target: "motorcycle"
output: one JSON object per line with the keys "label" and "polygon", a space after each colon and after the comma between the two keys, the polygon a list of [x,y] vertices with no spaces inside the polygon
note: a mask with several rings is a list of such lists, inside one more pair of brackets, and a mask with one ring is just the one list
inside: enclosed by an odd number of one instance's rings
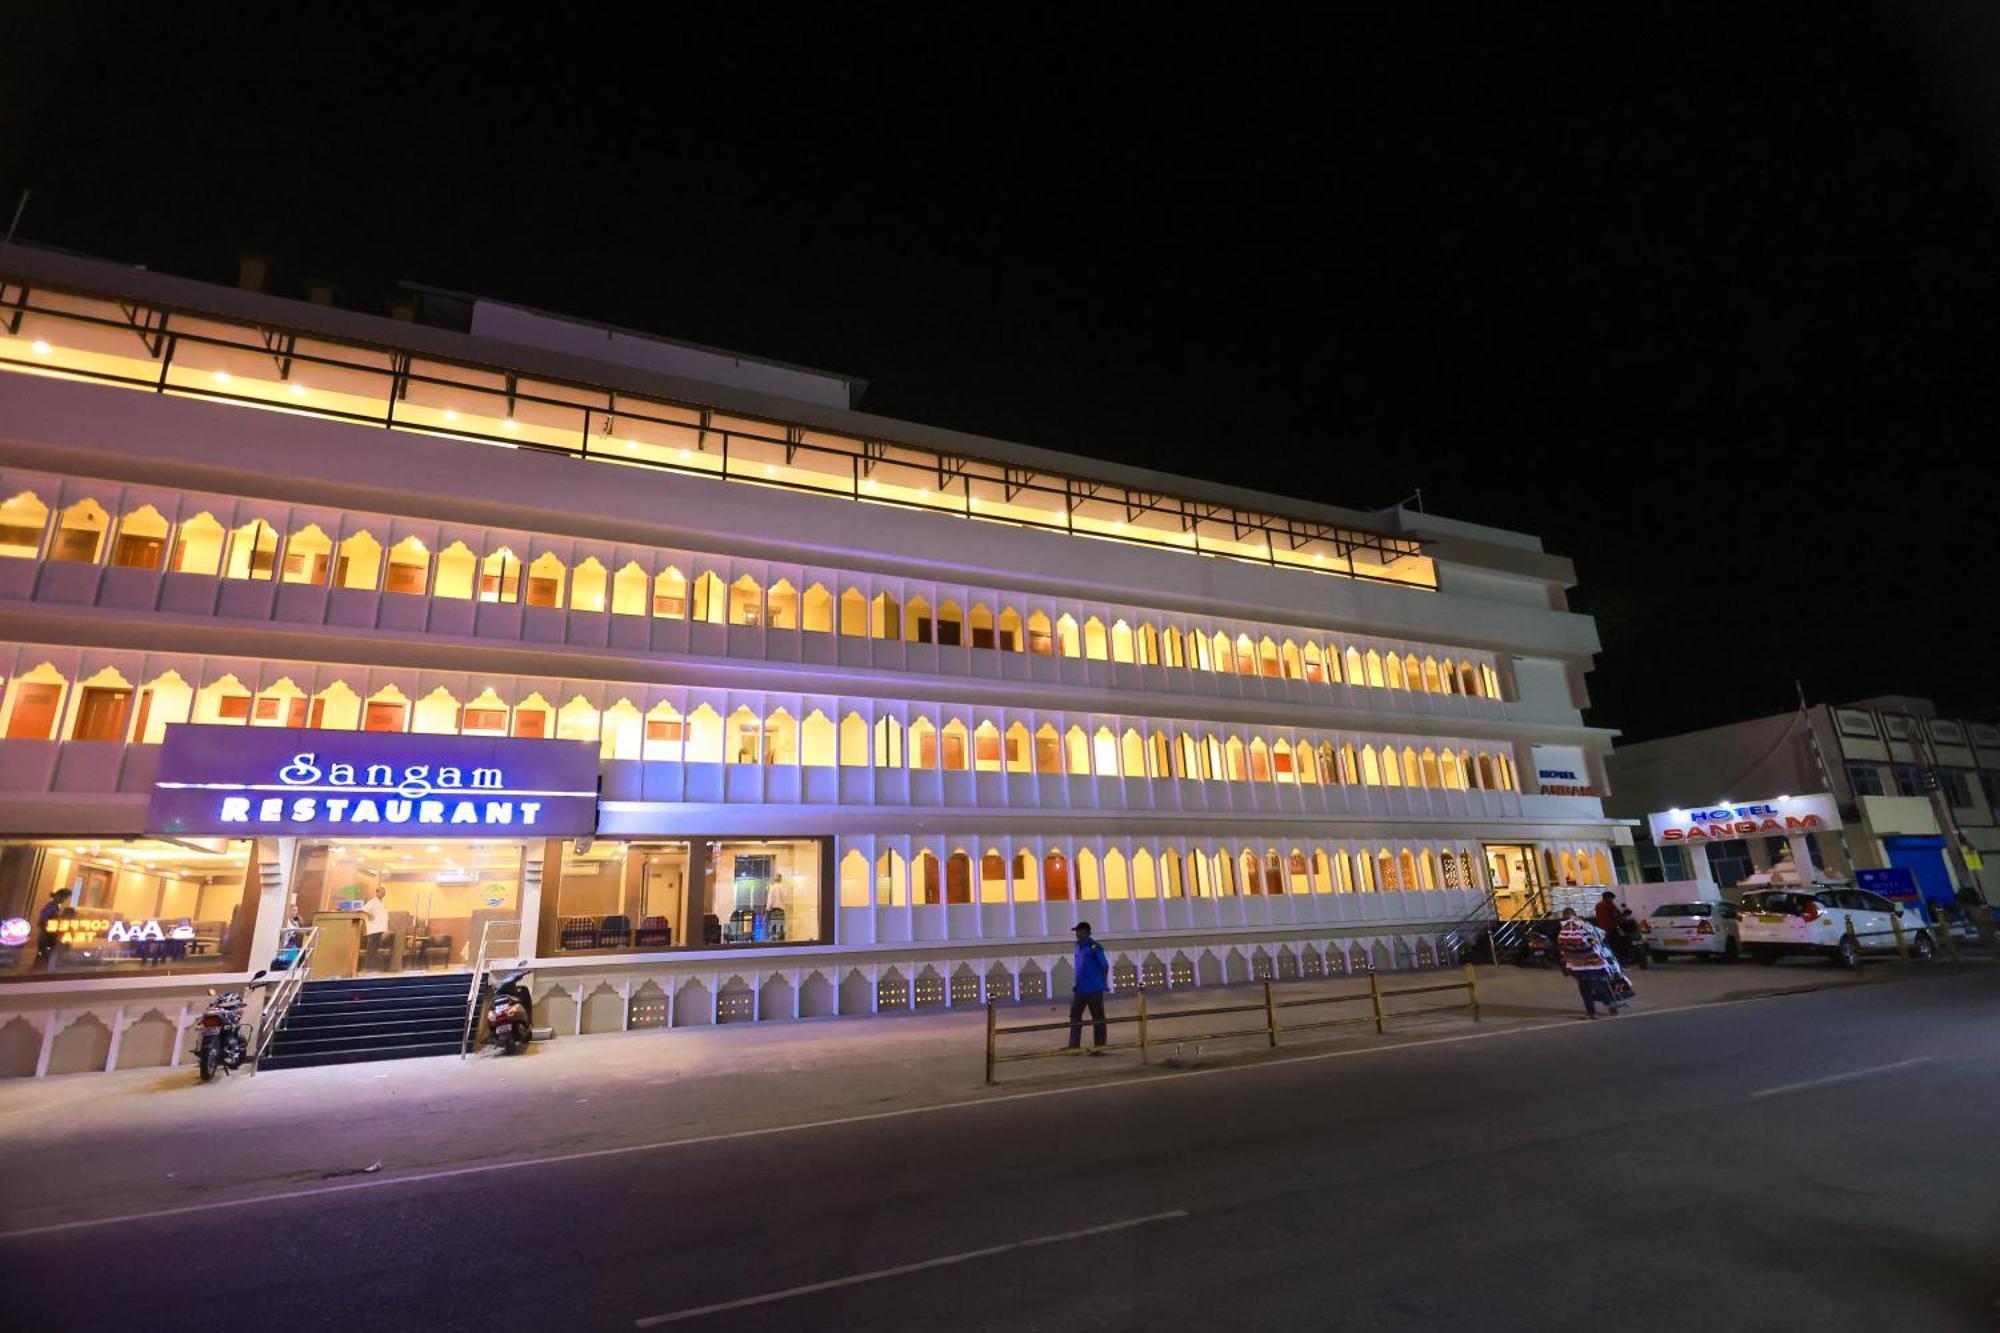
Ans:
{"label": "motorcycle", "polygon": [[[219,993],[212,987],[207,990],[211,1000],[200,1020],[198,1045],[195,1051],[200,1081],[206,1083],[212,1080],[218,1069],[226,1073],[239,1069],[250,1055],[249,1039],[243,1030],[243,1016],[246,1004],[243,992],[234,990]],[[262,985],[267,972],[258,971],[245,990]]]}
{"label": "motorcycle", "polygon": [[489,1001],[486,1016],[488,1044],[499,1046],[507,1055],[515,1055],[526,1049],[532,1037],[532,999],[522,979],[527,974],[524,969],[505,976],[495,986]]}

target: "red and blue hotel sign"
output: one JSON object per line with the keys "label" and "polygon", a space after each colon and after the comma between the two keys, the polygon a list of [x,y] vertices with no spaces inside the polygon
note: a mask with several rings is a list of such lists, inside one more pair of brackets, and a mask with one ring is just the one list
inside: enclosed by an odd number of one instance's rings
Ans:
{"label": "red and blue hotel sign", "polygon": [[594,834],[597,819],[598,747],[579,741],[180,724],[166,731],[149,805],[148,832],[250,836],[272,834],[438,837],[510,835],[573,837]]}

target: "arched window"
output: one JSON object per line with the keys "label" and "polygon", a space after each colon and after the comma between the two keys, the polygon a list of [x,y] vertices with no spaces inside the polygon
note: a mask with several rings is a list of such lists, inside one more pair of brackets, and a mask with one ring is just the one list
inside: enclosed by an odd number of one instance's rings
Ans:
{"label": "arched window", "polygon": [[278,535],[276,529],[261,519],[253,519],[230,533],[229,546],[224,569],[224,576],[231,579],[248,580],[271,580],[276,566]]}
{"label": "arched window", "polygon": [[1404,661],[1404,675],[1406,688],[1412,691],[1419,691],[1423,688],[1421,680],[1421,668],[1418,658],[1413,654],[1406,654]]}
{"label": "arched window", "polygon": [[1435,659],[1427,656],[1422,661],[1421,677],[1424,690],[1431,693],[1447,692],[1440,682]]}
{"label": "arched window", "polygon": [[998,623],[998,646],[1002,651],[1023,652],[1026,648],[1021,617],[1012,607],[1007,607],[1002,610]]}
{"label": "arched window", "polygon": [[1165,631],[1163,637],[1163,659],[1166,666],[1173,668],[1182,668],[1185,663],[1182,634],[1178,627],[1170,626]]}
{"label": "arched window", "polygon": [[1131,778],[1141,778],[1147,774],[1147,753],[1144,739],[1136,729],[1126,728],[1121,738],[1120,761],[1124,776]]}
{"label": "arched window", "polygon": [[1385,745],[1381,751],[1381,768],[1383,784],[1387,786],[1403,786],[1404,778],[1400,761],[1393,746]]}
{"label": "arched window", "polygon": [[1315,893],[1326,894],[1335,891],[1332,869],[1328,855],[1324,848],[1316,848],[1313,857],[1313,885]]}
{"label": "arched window", "polygon": [[[1365,683],[1372,688],[1385,688],[1386,684],[1383,672],[1382,659],[1379,653],[1371,648],[1363,660],[1365,664]],[[1350,678],[1352,683],[1361,684],[1364,678],[1361,674],[1352,674]],[[1354,650],[1350,649],[1350,667],[1353,666]]]}
{"label": "arched window", "polygon": [[1301,653],[1301,659],[1304,678],[1312,682],[1322,682],[1325,678],[1325,659],[1318,644],[1308,640]]}
{"label": "arched window", "polygon": [[458,714],[458,731],[468,735],[505,736],[507,731],[508,707],[490,686],[467,702]]}
{"label": "arched window", "polygon": [[1400,887],[1406,891],[1415,891],[1420,885],[1415,861],[1412,851],[1405,846],[1399,851]]}
{"label": "arched window", "polygon": [[47,506],[34,492],[23,490],[0,503],[0,557],[34,559],[40,555],[43,532],[47,524],[49,510]]}
{"label": "arched window", "polygon": [[1102,884],[1097,857],[1089,847],[1083,847],[1076,853],[1075,864],[1077,896],[1080,901],[1099,901],[1102,896]]}
{"label": "arched window", "polygon": [[1013,863],[1014,897],[1016,902],[1031,902],[1040,900],[1036,862],[1035,858],[1029,850],[1023,848],[1016,851]]}
{"label": "arched window", "polygon": [[840,727],[839,759],[842,766],[855,766],[866,767],[869,763],[869,726],[859,713],[850,711],[843,717]]}
{"label": "arched window", "polygon": [[1133,895],[1135,899],[1156,899],[1159,895],[1154,859],[1149,850],[1142,848],[1135,849],[1132,858]]}
{"label": "arched window", "polygon": [[1088,775],[1090,771],[1089,746],[1085,734],[1080,726],[1072,724],[1065,733],[1065,755],[1067,772],[1072,775]]}
{"label": "arched window", "polygon": [[[534,559],[529,566],[524,601],[526,605],[542,607],[560,607],[563,603],[563,591],[566,569],[562,560],[551,552],[545,551]],[[601,575],[598,596],[601,610]]]}
{"label": "arched window", "polygon": [[685,721],[671,703],[663,700],[655,704],[646,715],[642,758],[654,761],[680,761],[684,758]]}
{"label": "arched window", "polygon": [[[116,540],[110,552],[110,564],[120,567],[160,570],[164,563],[168,523],[152,504],[145,504],[118,520]],[[0,555],[7,554],[9,544],[5,532],[8,525],[4,505],[0,505]]]}
{"label": "arched window", "polygon": [[487,556],[480,564],[478,591],[478,600],[487,603],[513,603],[518,600],[521,571],[520,562],[508,547],[502,546]]}
{"label": "arched window", "polygon": [[1462,790],[1464,786],[1463,776],[1456,755],[1447,748],[1439,757],[1440,784],[1447,789],[1455,789]]}
{"label": "arched window", "polygon": [[1478,756],[1476,786],[1483,790],[1492,790],[1496,788],[1496,784],[1490,755],[1482,751]]}
{"label": "arched window", "polygon": [[644,720],[637,707],[628,699],[621,697],[605,710],[602,716],[600,758],[619,760],[639,760],[643,755]]}
{"label": "arched window", "polygon": [[912,876],[915,901],[921,905],[940,905],[943,899],[941,879],[938,861],[935,855],[927,849],[919,849],[912,859]]}
{"label": "arched window", "polygon": [[1384,673],[1387,687],[1394,689],[1406,689],[1406,683],[1400,658],[1392,652],[1386,656]]}
{"label": "arched window", "polygon": [[906,906],[908,902],[908,884],[906,864],[901,854],[892,849],[882,852],[878,857],[876,869],[876,892],[875,901],[877,906]]}
{"label": "arched window", "polygon": [[936,617],[936,643],[942,647],[962,647],[964,640],[961,610],[955,602],[943,601],[938,606]]}
{"label": "arched window", "polygon": [[840,632],[842,636],[866,638],[868,634],[868,606],[866,596],[857,589],[849,587],[843,591],[840,598]]}
{"label": "arched window", "polygon": [[653,613],[656,618],[679,620],[687,617],[687,580],[677,567],[670,565],[658,573],[653,580]]}
{"label": "arched window", "polygon": [[1035,732],[1034,743],[1035,770],[1040,775],[1062,774],[1063,769],[1060,738],[1051,724],[1045,723]]}
{"label": "arched window", "polygon": [[762,720],[746,706],[739,706],[728,716],[724,750],[728,762],[737,765],[755,765],[762,763]]}
{"label": "arched window", "polygon": [[1418,862],[1418,882],[1424,891],[1435,891],[1438,886],[1436,864],[1433,852],[1425,848]]}
{"label": "arched window", "polygon": [[949,904],[968,904],[972,901],[971,878],[971,861],[967,852],[962,849],[955,849],[947,858],[945,874],[945,901]]}
{"label": "arched window", "polygon": [[1252,781],[1265,782],[1271,781],[1273,776],[1269,748],[1261,737],[1253,737],[1249,750],[1249,775]]}
{"label": "arched window", "polygon": [[[361,530],[343,539],[333,551],[331,582],[334,587],[351,590],[374,591],[379,585],[383,571],[383,547],[367,530]],[[417,565],[416,582],[421,586],[424,576],[427,559],[419,543],[415,557]],[[293,551],[287,550],[288,578],[293,562]],[[398,557],[399,551],[391,551],[392,560]]]}
{"label": "arched window", "polygon": [[1413,787],[1425,786],[1417,754],[1413,747],[1406,746],[1402,752],[1402,771],[1406,785]]}
{"label": "arched window", "polygon": [[1002,754],[999,731],[991,720],[981,720],[974,729],[973,739],[975,769],[980,772],[999,772],[1002,768]]}
{"label": "arched window", "polygon": [[961,719],[949,718],[939,733],[941,768],[947,771],[968,771],[970,764],[967,728]]}
{"label": "arched window", "polygon": [[720,577],[713,570],[704,570],[697,575],[693,584],[690,608],[692,622],[720,625],[725,624],[725,606],[728,594]]}
{"label": "arched window", "polygon": [[1029,652],[1041,655],[1052,655],[1054,651],[1054,639],[1051,624],[1046,614],[1038,610],[1031,613],[1027,620],[1027,643]]}
{"label": "arched window", "polygon": [[516,703],[512,711],[512,735],[518,738],[542,738],[550,735],[551,727],[552,707],[547,699],[537,690]]}
{"label": "arched window", "polygon": [[[8,739],[35,740],[56,740],[69,680],[49,662],[44,661],[8,682],[5,700],[5,728],[0,733]],[[201,721],[216,720],[209,718],[197,718]],[[247,692],[244,701],[247,709]]]}
{"label": "arched window", "polygon": [[1246,755],[1246,750],[1240,737],[1231,734],[1224,747],[1227,759],[1227,780],[1239,782],[1247,781],[1250,777]]}
{"label": "arched window", "polygon": [[982,604],[973,604],[968,616],[968,626],[970,637],[970,645],[975,648],[991,649],[997,646],[994,630],[994,621],[991,609]]}
{"label": "arched window", "polygon": [[894,640],[900,638],[899,608],[897,600],[885,591],[877,594],[871,603],[870,630],[872,637],[881,640]]}
{"label": "arched window", "polygon": [[1007,871],[1005,861],[997,850],[988,849],[983,854],[980,864],[980,878],[979,901],[983,903],[1005,903],[1008,899]]}
{"label": "arched window", "polygon": [[1176,779],[1200,780],[1202,763],[1199,743],[1193,735],[1184,731],[1177,733],[1173,755],[1173,774]]}
{"label": "arched window", "polygon": [[458,700],[442,686],[438,686],[416,701],[410,730],[415,733],[444,735],[457,734],[460,729],[460,710]]}
{"label": "arched window", "polygon": [[691,763],[724,763],[724,726],[722,717],[710,704],[703,702],[690,712],[686,720],[685,759]]}
{"label": "arched window", "polygon": [[1481,665],[1480,670],[1480,680],[1484,687],[1484,696],[1490,699],[1498,700],[1502,698],[1499,678],[1493,667],[1489,665]]}
{"label": "arched window", "polygon": [[1006,771],[1011,774],[1024,774],[1033,771],[1033,746],[1024,723],[1015,720],[1007,729],[1003,741],[1004,762]]}
{"label": "arched window", "polygon": [[1080,656],[1080,647],[1077,622],[1071,614],[1065,613],[1056,620],[1056,644],[1059,654],[1064,657],[1075,658]]}
{"label": "arched window", "polygon": [[933,623],[928,602],[923,597],[912,597],[907,603],[904,612],[904,627],[903,638],[908,642],[928,644],[933,642]]}
{"label": "arched window", "polygon": [[[403,733],[407,731],[410,707],[408,698],[395,684],[388,684],[369,696],[364,703],[361,730],[371,732]],[[585,739],[595,739],[594,724],[589,734]]]}
{"label": "arched window", "polygon": [[440,598],[466,600],[473,597],[478,570],[478,559],[462,541],[454,541],[437,554],[434,595]]}
{"label": "arched window", "polygon": [[1149,775],[1156,780],[1174,775],[1172,746],[1167,733],[1163,730],[1156,730],[1149,734]]}
{"label": "arched window", "polygon": [[1361,779],[1364,784],[1370,786],[1382,786],[1382,776],[1376,751],[1373,746],[1363,746],[1360,751],[1361,769]]}
{"label": "arched window", "polygon": [[[1478,677],[1471,662],[1467,661],[1459,664],[1459,676],[1461,692],[1467,694],[1477,694],[1478,682]],[[1450,672],[1450,663],[1446,662],[1444,670]]]}
{"label": "arched window", "polygon": [[[1239,634],[1235,642],[1236,668],[1240,674],[1255,675],[1259,673],[1257,645],[1253,643],[1247,634]],[[1275,661],[1273,669],[1269,674],[1275,674]]]}
{"label": "arched window", "polygon": [[629,561],[613,575],[611,607],[613,614],[628,616],[643,616],[647,614],[646,597],[648,580],[644,570],[635,562]]}
{"label": "arched window", "polygon": [[801,726],[801,760],[805,767],[830,767],[835,765],[837,753],[835,726],[822,711],[813,708],[806,716]]}
{"label": "arched window", "polygon": [[1228,637],[1219,631],[1212,635],[1211,646],[1214,670],[1221,673],[1235,673],[1238,669]]}
{"label": "arched window", "polygon": [[559,740],[597,741],[600,737],[600,714],[591,702],[579,694],[572,696],[556,713],[556,735]]}
{"label": "arched window", "polygon": [[1104,891],[1106,900],[1124,900],[1129,898],[1131,893],[1127,860],[1120,848],[1114,847],[1106,851],[1103,859]]}
{"label": "arched window", "polygon": [[68,738],[75,741],[97,741],[122,742],[126,740],[131,716],[132,688],[130,682],[114,668],[107,666],[77,684],[72,708]]}
{"label": "arched window", "polygon": [[[389,547],[382,587],[385,592],[407,595],[424,595],[429,587],[429,553],[424,543],[415,536],[408,536]],[[364,532],[349,538],[341,545],[341,561],[348,566],[347,571],[336,570],[335,581],[337,585],[352,588],[373,588],[372,570],[364,583],[361,568],[364,564],[361,542],[364,538],[368,546],[373,546],[375,540]],[[470,552],[461,547],[466,563],[462,578],[466,591],[460,596],[469,598],[471,581]]]}
{"label": "arched window", "polygon": [[1099,726],[1092,737],[1092,752],[1093,768],[1096,776],[1117,778],[1120,772],[1118,739],[1109,727]]}
{"label": "arched window", "polygon": [[[92,564],[98,560],[109,525],[109,514],[93,499],[85,498],[77,501],[63,511],[48,553],[48,559]],[[259,577],[270,578],[269,565]],[[275,550],[275,532],[270,533],[271,546]]]}
{"label": "arched window", "polygon": [[840,862],[839,905],[843,908],[866,908],[872,903],[869,883],[870,871],[867,858],[858,850],[849,850]]}
{"label": "arched window", "polygon": [[1427,747],[1421,754],[1421,769],[1424,786],[1434,789],[1445,786],[1436,753]]}
{"label": "arched window", "polygon": [[289,537],[286,542],[280,576],[282,582],[293,584],[325,585],[331,564],[332,543],[318,525],[309,523]]}
{"label": "arched window", "polygon": [[937,730],[928,718],[920,716],[909,725],[909,767],[919,770],[936,770],[939,766]]}
{"label": "arched window", "polygon": [[1239,864],[1243,887],[1243,893],[1247,896],[1261,896],[1267,891],[1262,881],[1261,864],[1256,854],[1248,848],[1240,853]]}
{"label": "arched window", "polygon": [[904,762],[903,753],[903,730],[901,722],[893,716],[885,716],[877,719],[874,728],[874,763],[876,768],[901,768]]}
{"label": "arched window", "polygon": [[1286,876],[1285,880],[1288,891],[1295,894],[1304,894],[1312,892],[1312,881],[1308,859],[1302,850],[1294,847],[1284,861]]}
{"label": "arched window", "polygon": [[806,632],[829,633],[833,630],[833,597],[824,586],[816,582],[806,588],[802,601],[802,627]]}
{"label": "arched window", "polygon": [[1258,644],[1258,654],[1259,668],[1262,675],[1269,679],[1281,676],[1281,665],[1278,647],[1269,637],[1263,637]]}
{"label": "arched window", "polygon": [[[1083,628],[1084,655],[1090,660],[1107,661],[1108,649],[1105,626],[1097,616],[1091,616],[1085,622]],[[1128,642],[1126,656],[1123,660],[1130,661]]]}
{"label": "arched window", "polygon": [[1512,791],[1518,790],[1515,770],[1508,755],[1503,752],[1496,756],[1496,775],[1502,789]]}
{"label": "arched window", "polygon": [[178,672],[169,669],[145,684],[139,692],[132,740],[139,743],[157,744],[163,741],[166,726],[188,721],[193,701],[193,692]]}
{"label": "arched window", "polygon": [[1204,780],[1224,781],[1228,780],[1228,767],[1221,741],[1212,731],[1204,737],[1201,775]]}
{"label": "arched window", "polygon": [[766,601],[766,617],[769,628],[783,630],[797,630],[799,626],[799,601],[797,592],[788,580],[780,579],[771,586]]}
{"label": "arched window", "polygon": [[1284,676],[1288,679],[1297,680],[1304,679],[1304,671],[1299,649],[1294,641],[1286,639],[1281,647],[1281,658]]}
{"label": "arched window", "polygon": [[1170,848],[1161,852],[1158,858],[1160,889],[1162,898],[1177,899],[1183,896],[1180,863],[1178,855]]}
{"label": "arched window", "polygon": [[1133,638],[1129,625],[1122,619],[1114,620],[1110,633],[1111,658],[1116,662],[1129,663],[1134,662]]}
{"label": "arched window", "polygon": [[[1281,737],[1272,745],[1270,761],[1273,780],[1282,783],[1295,783],[1300,780],[1294,761],[1294,754],[1288,742]],[[1310,752],[1307,747],[1301,745],[1300,754],[1309,756]]]}
{"label": "arched window", "polygon": [[1046,898],[1051,901],[1068,901],[1072,897],[1068,861],[1061,850],[1050,850],[1043,859],[1044,885]]}
{"label": "arched window", "polygon": [[751,576],[745,574],[740,576],[730,585],[728,597],[728,623],[736,626],[757,627],[763,623],[763,603],[761,586]]}

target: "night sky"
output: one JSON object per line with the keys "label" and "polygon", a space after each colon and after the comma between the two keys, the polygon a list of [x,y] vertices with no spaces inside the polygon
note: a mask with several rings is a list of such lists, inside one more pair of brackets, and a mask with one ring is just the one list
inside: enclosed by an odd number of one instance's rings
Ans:
{"label": "night sky", "polygon": [[276,256],[282,281],[331,276],[350,306],[377,311],[392,279],[411,278],[870,378],[869,410],[1366,509],[1421,491],[1433,511],[1536,533],[1580,568],[1574,605],[1597,614],[1606,647],[1590,680],[1594,721],[1640,738],[1789,708],[1796,676],[1816,700],[1905,691],[1988,717],[1995,540],[1989,456],[2000,420],[2000,8],[1972,0],[1852,5],[1575,4],[1560,20],[1495,6],[1446,22],[1442,6],[1228,7],[1200,22],[1170,8],[889,18],[865,6],[763,15],[744,5],[655,7],[655,27],[588,26],[578,10],[478,11],[430,27],[413,5],[301,20],[302,10],[15,6],[0,24],[0,225],[30,186],[20,238],[226,282],[244,249]]}

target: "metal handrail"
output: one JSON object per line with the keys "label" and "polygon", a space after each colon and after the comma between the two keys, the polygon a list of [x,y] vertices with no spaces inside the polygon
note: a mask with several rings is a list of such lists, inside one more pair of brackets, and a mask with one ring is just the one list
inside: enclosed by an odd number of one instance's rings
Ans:
{"label": "metal handrail", "polygon": [[1490,960],[1497,964],[1502,934],[1510,936],[1505,942],[1512,944],[1511,936],[1528,921],[1544,913],[1551,905],[1548,889],[1534,887],[1511,912],[1501,912],[1497,888],[1489,888],[1476,909],[1452,925],[1443,935],[1455,959],[1464,953],[1466,938],[1482,927],[1487,931]]}
{"label": "metal handrail", "polygon": [[262,1061],[309,974],[311,961],[319,936],[317,925],[301,929],[295,926],[286,928],[292,938],[299,941],[298,953],[260,1011],[256,1050],[252,1061]]}
{"label": "metal handrail", "polygon": [[489,920],[483,923],[469,986],[465,1020],[461,1040],[461,1059],[469,1057],[475,1033],[481,989],[492,951],[494,927],[512,927],[515,947],[519,949],[521,922],[517,920]]}

